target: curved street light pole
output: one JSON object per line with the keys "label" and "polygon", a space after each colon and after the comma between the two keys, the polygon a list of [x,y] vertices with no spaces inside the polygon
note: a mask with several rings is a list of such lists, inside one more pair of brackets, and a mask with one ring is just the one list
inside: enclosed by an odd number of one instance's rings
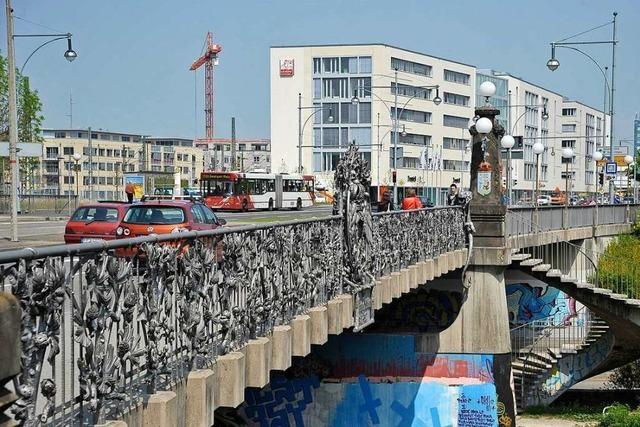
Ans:
{"label": "curved street light pole", "polygon": [[[332,109],[328,107],[324,108],[320,106],[316,107],[317,106],[302,107],[302,95],[300,92],[298,95],[298,169],[297,167],[298,173],[302,174],[303,170],[302,160],[303,132],[305,127],[309,120],[319,112],[328,110],[330,112],[329,121],[331,122],[333,121],[333,117],[331,113]],[[311,113],[302,124],[302,109],[311,109],[316,110]]]}
{"label": "curved street light pole", "polygon": [[[64,55],[69,62],[73,61],[77,56],[71,45],[71,34],[14,34],[13,29],[13,9],[11,4],[11,0],[5,0],[5,6],[7,25],[7,54],[8,78],[9,142],[9,151],[11,175],[11,185],[10,189],[11,195],[11,241],[18,242],[18,203],[19,169],[17,151],[18,137],[17,97],[16,80],[15,50],[14,47],[15,38],[30,37],[53,37],[57,39],[64,38],[68,38],[68,48]],[[55,40],[51,40],[42,44],[33,52],[29,56],[21,68],[22,71],[26,64],[37,50]]]}

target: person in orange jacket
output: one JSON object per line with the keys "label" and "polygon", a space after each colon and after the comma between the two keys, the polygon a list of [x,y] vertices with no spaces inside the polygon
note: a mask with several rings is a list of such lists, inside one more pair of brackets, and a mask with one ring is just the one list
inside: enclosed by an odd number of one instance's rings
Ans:
{"label": "person in orange jacket", "polygon": [[406,193],[406,197],[402,200],[402,209],[405,210],[417,209],[424,208],[420,200],[416,195],[415,189],[409,188]]}
{"label": "person in orange jacket", "polygon": [[134,184],[130,182],[128,183],[127,183],[125,187],[125,191],[127,198],[128,203],[132,203],[133,201],[135,190]]}

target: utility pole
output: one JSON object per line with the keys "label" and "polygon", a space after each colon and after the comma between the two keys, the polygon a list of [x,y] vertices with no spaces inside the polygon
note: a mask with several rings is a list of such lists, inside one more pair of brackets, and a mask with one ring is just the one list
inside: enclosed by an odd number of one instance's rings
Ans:
{"label": "utility pole", "polygon": [[13,25],[13,10],[11,4],[11,0],[6,0],[7,38],[8,74],[8,80],[9,92],[8,96],[9,106],[9,149],[11,180],[11,241],[18,242],[18,221],[17,214],[18,196],[17,192],[19,183],[17,157],[18,129],[16,89],[16,74],[14,44]]}
{"label": "utility pole", "polygon": [[89,169],[88,173],[89,187],[89,200],[92,201],[93,199],[93,161],[92,138],[92,131],[90,126],[88,129],[88,138],[89,160]]}
{"label": "utility pole", "polygon": [[[398,146],[398,71],[397,67],[394,71],[394,80],[395,84],[394,91],[394,118],[393,127],[394,145],[393,168],[395,173],[397,177],[397,168]],[[398,206],[397,178],[393,182],[393,200],[394,206]]]}
{"label": "utility pole", "polygon": [[[612,52],[611,93],[609,102],[610,114],[610,161],[615,161],[614,158],[613,144],[614,138],[614,103],[615,81],[615,54],[617,41],[616,40],[616,24],[617,12],[613,12],[613,39]],[[614,180],[609,180],[609,188],[610,204],[614,205],[615,197],[615,189]]]}
{"label": "utility pole", "polygon": [[236,147],[236,136],[235,117],[232,117],[231,120],[231,170],[235,170],[237,168]]}

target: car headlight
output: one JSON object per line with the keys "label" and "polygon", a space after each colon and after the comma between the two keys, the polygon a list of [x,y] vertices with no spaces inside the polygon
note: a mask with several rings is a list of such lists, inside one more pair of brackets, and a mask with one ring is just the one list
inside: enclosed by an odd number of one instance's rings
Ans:
{"label": "car headlight", "polygon": [[123,235],[124,228],[120,226],[118,227],[117,227],[116,231],[116,235],[119,236]]}

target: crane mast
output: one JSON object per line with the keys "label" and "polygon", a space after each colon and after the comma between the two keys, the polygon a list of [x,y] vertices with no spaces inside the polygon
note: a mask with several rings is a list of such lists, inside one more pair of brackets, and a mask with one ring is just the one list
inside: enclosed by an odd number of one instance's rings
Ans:
{"label": "crane mast", "polygon": [[203,55],[194,61],[190,67],[190,71],[195,71],[204,65],[205,69],[205,123],[206,135],[205,139],[209,142],[213,140],[214,134],[214,66],[218,64],[218,56],[222,49],[220,44],[213,43],[213,38],[211,32],[207,32],[205,51]]}

